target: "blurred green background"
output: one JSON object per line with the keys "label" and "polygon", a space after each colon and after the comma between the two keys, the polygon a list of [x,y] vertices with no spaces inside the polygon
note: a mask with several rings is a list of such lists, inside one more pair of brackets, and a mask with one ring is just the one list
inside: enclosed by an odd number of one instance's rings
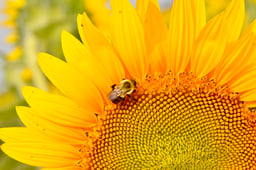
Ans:
{"label": "blurred green background", "polygon": [[[31,85],[49,91],[55,90],[47,80],[38,67],[36,59],[37,52],[46,52],[63,59],[63,54],[61,48],[60,34],[62,30],[66,30],[79,38],[76,23],[77,14],[86,11],[96,24],[100,21],[102,21],[106,18],[97,18],[99,13],[104,13],[103,8],[110,5],[105,4],[106,0],[99,0],[98,6],[94,6],[93,0],[7,0],[0,0],[0,18],[1,22],[0,27],[0,127],[23,126],[17,117],[15,110],[15,105],[26,105],[21,93],[21,88],[26,85]],[[0,151],[0,170],[35,170],[39,168],[29,166],[18,162],[8,157]],[[230,0],[206,0],[207,14],[207,19],[209,19],[217,13],[224,9]],[[246,0],[246,11],[245,27],[256,17],[256,0]],[[168,20],[172,1],[170,0],[159,0],[164,17]],[[135,4],[135,0],[131,0],[132,3]]]}

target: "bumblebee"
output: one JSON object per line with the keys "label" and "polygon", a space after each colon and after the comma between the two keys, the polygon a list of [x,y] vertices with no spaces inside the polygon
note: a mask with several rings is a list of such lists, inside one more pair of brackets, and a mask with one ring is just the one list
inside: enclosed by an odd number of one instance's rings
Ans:
{"label": "bumblebee", "polygon": [[110,92],[109,97],[108,97],[110,101],[111,101],[115,104],[117,104],[122,101],[123,103],[124,101],[126,96],[130,97],[128,98],[133,98],[129,95],[135,91],[136,83],[136,81],[135,80],[123,79],[120,83],[119,85],[114,84],[114,85],[110,86],[112,87],[112,91]]}

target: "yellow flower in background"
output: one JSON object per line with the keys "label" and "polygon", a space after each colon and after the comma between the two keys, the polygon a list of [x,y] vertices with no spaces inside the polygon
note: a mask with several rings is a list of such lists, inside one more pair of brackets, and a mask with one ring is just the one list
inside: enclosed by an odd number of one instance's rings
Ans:
{"label": "yellow flower in background", "polygon": [[[44,168],[44,170],[115,169],[253,169],[256,165],[256,148],[255,113],[249,109],[256,105],[256,87],[255,42],[256,22],[254,21],[240,36],[245,14],[244,0],[233,0],[223,12],[214,17],[206,24],[205,4],[202,0],[189,1],[175,0],[172,8],[168,31],[156,0],[147,1],[137,0],[136,11],[128,0],[111,0],[112,9],[111,28],[111,42],[93,25],[85,13],[78,16],[78,28],[82,43],[69,33],[64,31],[61,36],[63,50],[66,62],[45,53],[38,54],[38,62],[43,72],[62,94],[52,94],[33,87],[23,87],[23,94],[30,107],[19,106],[16,111],[26,127],[1,128],[0,133],[1,138],[5,143],[0,147],[7,155],[24,163]],[[136,86],[130,97],[123,97],[124,87],[120,83],[124,79],[136,81]],[[114,105],[109,99],[109,93],[118,92],[115,97],[124,101]]]}
{"label": "yellow flower in background", "polygon": [[19,46],[16,47],[8,54],[6,58],[8,60],[6,61],[14,62],[12,61],[17,61],[19,58],[20,60],[20,58],[22,54],[22,48]]}
{"label": "yellow flower in background", "polygon": [[5,4],[4,8],[1,9],[2,13],[7,15],[7,19],[3,22],[2,23],[3,25],[8,26],[15,26],[16,24],[16,18],[17,18],[19,14],[18,14],[20,9],[25,6],[26,2],[26,0],[5,0]]}
{"label": "yellow flower in background", "polygon": [[13,32],[8,35],[7,35],[6,39],[6,43],[10,44],[14,43],[18,41],[18,33],[14,30]]}
{"label": "yellow flower in background", "polygon": [[24,68],[22,73],[21,76],[24,81],[27,82],[32,80],[32,73],[30,69],[28,68]]}
{"label": "yellow flower in background", "polygon": [[20,9],[24,7],[26,3],[26,1],[24,0],[5,0],[5,4],[2,8],[1,6],[1,13],[6,16],[4,21],[2,21],[1,25],[5,27],[8,27],[12,31],[9,36],[6,37],[6,42],[12,44],[12,43],[16,43],[18,39],[17,34],[17,22],[16,20],[19,15],[19,13]]}
{"label": "yellow flower in background", "polygon": [[[1,26],[9,28],[11,31],[11,33],[5,37],[5,42],[9,44],[14,44],[18,42],[18,37],[19,39],[17,32],[18,32],[17,23],[17,17],[18,19],[20,9],[24,7],[26,3],[26,0],[5,0],[5,4],[2,8],[1,6],[1,13],[6,16],[4,17],[6,18],[3,22],[2,20]],[[12,51],[10,51],[8,57],[7,55],[7,60],[10,59],[11,61],[19,59],[22,55],[22,50],[20,46],[16,46],[18,47],[14,47]]]}

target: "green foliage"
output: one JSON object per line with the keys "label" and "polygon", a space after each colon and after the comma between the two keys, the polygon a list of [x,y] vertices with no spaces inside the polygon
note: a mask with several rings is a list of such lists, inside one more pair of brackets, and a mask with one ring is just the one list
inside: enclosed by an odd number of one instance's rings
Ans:
{"label": "green foliage", "polygon": [[245,0],[246,9],[247,15],[247,22],[250,23],[255,19],[256,15],[256,9],[255,11],[256,7],[256,3],[255,3],[256,1],[253,2],[253,0]]}
{"label": "green foliage", "polygon": [[84,6],[84,0],[78,0],[74,1],[70,0],[59,0],[55,1],[49,0],[42,1],[36,0],[27,0],[26,6],[20,11],[20,15],[17,21],[19,28],[19,32],[21,36],[20,40],[20,44],[26,44],[26,39],[28,35],[33,35],[37,41],[35,42],[37,49],[36,53],[41,52],[46,52],[50,53],[55,56],[63,58],[61,47],[60,35],[62,30],[65,30],[72,33],[77,33],[76,19],[77,15],[85,10]]}

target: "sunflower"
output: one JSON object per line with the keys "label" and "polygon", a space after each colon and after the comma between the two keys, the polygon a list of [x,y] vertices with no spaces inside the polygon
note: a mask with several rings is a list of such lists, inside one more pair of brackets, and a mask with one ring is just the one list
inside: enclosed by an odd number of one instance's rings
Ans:
{"label": "sunflower", "polygon": [[[85,13],[78,16],[78,28],[82,42],[67,32],[62,33],[62,45],[66,62],[45,53],[38,54],[38,62],[43,72],[59,90],[60,94],[52,94],[33,87],[23,87],[23,94],[30,107],[18,106],[16,110],[25,127],[1,128],[0,133],[1,139],[5,142],[0,148],[9,156],[24,163],[44,168],[44,170],[117,169],[254,169],[256,165],[256,136],[255,123],[256,115],[251,108],[256,106],[256,89],[255,40],[256,22],[252,23],[240,37],[244,16],[244,0],[233,0],[223,12],[214,17],[206,24],[205,7],[204,1],[200,0],[191,1],[179,0],[174,1],[171,13],[169,31],[167,28],[156,1],[137,0],[136,10],[127,0],[112,0],[111,39],[106,38],[91,22]],[[121,82],[136,82],[136,89],[130,89],[129,94],[124,89]],[[120,99],[120,103],[116,104],[109,100],[109,93],[120,92],[123,96],[117,93],[116,97]]]}

